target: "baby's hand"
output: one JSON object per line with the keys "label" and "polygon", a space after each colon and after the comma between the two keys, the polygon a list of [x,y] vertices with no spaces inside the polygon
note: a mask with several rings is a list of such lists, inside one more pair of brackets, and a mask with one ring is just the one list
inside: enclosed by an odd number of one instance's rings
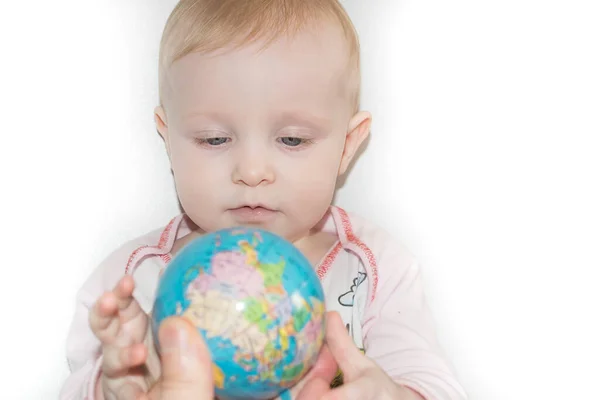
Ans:
{"label": "baby's hand", "polygon": [[330,352],[342,371],[344,378],[344,384],[334,389],[322,390],[318,398],[323,400],[423,400],[422,396],[411,390],[396,383],[373,361],[361,353],[356,347],[347,332],[338,314],[333,313],[327,317],[326,342]]}
{"label": "baby's hand", "polygon": [[124,276],[112,291],[104,293],[96,303],[90,313],[89,321],[92,331],[102,344],[103,359],[100,380],[96,390],[97,399],[116,400],[123,400],[134,399],[141,393],[145,393],[157,380],[160,374],[160,363],[153,344],[151,330],[149,326],[149,319],[138,303],[133,297],[134,283],[132,276]]}

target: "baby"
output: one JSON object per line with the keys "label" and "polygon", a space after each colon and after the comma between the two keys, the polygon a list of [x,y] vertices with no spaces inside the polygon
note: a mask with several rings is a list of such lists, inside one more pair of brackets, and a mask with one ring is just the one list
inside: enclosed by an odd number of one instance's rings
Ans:
{"label": "baby", "polygon": [[63,387],[60,399],[132,399],[148,391],[157,380],[161,370],[148,321],[159,276],[174,255],[189,242],[207,232],[234,226],[251,226],[270,230],[291,242],[312,262],[325,290],[327,310],[339,312],[350,336],[373,368],[356,380],[331,389],[339,398],[382,399],[462,399],[466,396],[439,351],[429,310],[426,306],[418,264],[410,253],[375,225],[332,204],[337,179],[344,174],[370,130],[371,114],[359,110],[360,65],[358,39],[351,21],[337,0],[181,0],[167,21],[160,47],[159,64],[160,105],[155,109],[155,123],[165,144],[183,214],[175,217],[164,227],[125,244],[110,255],[91,275],[79,292],[77,308],[68,339],[67,356],[72,373]]}

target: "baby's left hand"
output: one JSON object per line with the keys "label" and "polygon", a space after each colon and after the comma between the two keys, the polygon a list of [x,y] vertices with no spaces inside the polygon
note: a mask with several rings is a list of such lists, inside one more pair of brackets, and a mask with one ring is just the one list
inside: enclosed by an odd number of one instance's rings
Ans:
{"label": "baby's left hand", "polygon": [[339,315],[335,314],[327,317],[326,342],[328,347],[344,376],[344,384],[334,389],[326,389],[323,393],[319,393],[316,397],[322,400],[401,400],[424,400],[422,396],[411,390],[396,383],[374,362],[359,351],[348,334]]}

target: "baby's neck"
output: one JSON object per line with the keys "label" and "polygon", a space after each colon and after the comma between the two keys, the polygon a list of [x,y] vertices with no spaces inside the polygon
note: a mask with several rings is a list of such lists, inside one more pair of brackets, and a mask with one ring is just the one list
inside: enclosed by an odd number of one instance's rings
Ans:
{"label": "baby's neck", "polygon": [[322,231],[321,231],[308,235],[293,243],[304,255],[315,268],[320,264],[322,260],[328,253],[338,240],[338,237],[333,233]]}

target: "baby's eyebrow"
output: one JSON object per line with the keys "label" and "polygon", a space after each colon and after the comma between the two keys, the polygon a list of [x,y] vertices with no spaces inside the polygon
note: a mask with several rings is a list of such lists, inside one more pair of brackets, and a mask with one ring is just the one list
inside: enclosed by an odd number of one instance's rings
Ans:
{"label": "baby's eyebrow", "polygon": [[311,114],[306,112],[290,111],[286,111],[279,114],[278,118],[278,122],[285,125],[293,124],[297,124],[301,126],[306,126],[314,129],[319,130],[327,129],[331,124],[331,120],[322,116]]}
{"label": "baby's eyebrow", "polygon": [[201,111],[194,111],[183,115],[183,119],[186,120],[197,118],[205,118],[211,120],[222,121],[228,118],[228,114],[218,111],[213,111],[203,110]]}
{"label": "baby's eyebrow", "polygon": [[[297,125],[303,127],[307,127],[319,131],[331,129],[332,120],[324,116],[317,115],[306,111],[289,110],[276,113],[275,123],[279,126]],[[198,111],[193,111],[182,115],[184,121],[192,120],[200,118],[216,122],[224,123],[228,121],[233,117],[229,114],[216,110],[202,110]]]}

